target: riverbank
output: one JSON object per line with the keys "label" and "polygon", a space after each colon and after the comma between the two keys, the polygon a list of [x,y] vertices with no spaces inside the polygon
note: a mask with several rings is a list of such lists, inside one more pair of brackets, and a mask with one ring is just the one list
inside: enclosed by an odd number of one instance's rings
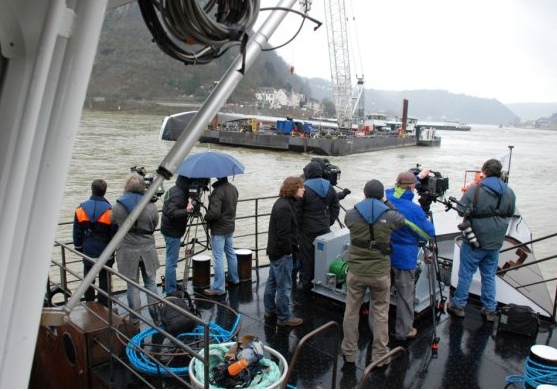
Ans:
{"label": "riverbank", "polygon": [[[201,107],[202,103],[196,102],[170,101],[156,100],[158,101],[131,100],[126,100],[122,102],[96,101],[89,101],[82,111],[92,113],[128,114],[157,115],[166,116],[181,112],[193,111],[197,110]],[[250,106],[245,106],[232,104],[223,106],[221,112],[232,112],[240,114],[247,114],[265,116],[271,116],[285,118],[289,117],[291,118],[308,119],[314,115],[306,110],[292,108],[276,109],[267,108],[263,109]]]}

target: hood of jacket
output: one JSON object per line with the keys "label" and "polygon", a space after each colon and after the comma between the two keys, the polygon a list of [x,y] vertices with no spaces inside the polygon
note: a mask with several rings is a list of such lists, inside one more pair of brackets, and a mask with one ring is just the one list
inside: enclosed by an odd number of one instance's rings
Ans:
{"label": "hood of jacket", "polygon": [[367,198],[358,203],[354,207],[361,215],[368,224],[372,224],[376,222],[382,214],[389,210],[389,207],[379,200],[372,198]]}
{"label": "hood of jacket", "polygon": [[493,176],[492,177],[488,177],[483,179],[479,184],[479,186],[484,187],[491,190],[497,194],[497,195],[501,195],[505,193],[507,189],[507,184],[503,182],[500,178]]}
{"label": "hood of jacket", "polygon": [[316,161],[312,161],[305,166],[303,170],[306,180],[308,179],[317,178],[321,178],[323,174],[323,170],[321,165],[320,163]]}
{"label": "hood of jacket", "polygon": [[190,178],[186,177],[187,176],[178,175],[175,182],[177,186],[185,190],[188,190],[191,184],[192,183]]}
{"label": "hood of jacket", "polygon": [[143,196],[142,194],[131,192],[127,192],[120,196],[117,200],[120,204],[122,204],[127,210],[130,214],[140,201]]}
{"label": "hood of jacket", "polygon": [[327,195],[330,187],[330,183],[328,180],[321,178],[314,178],[307,180],[303,183],[312,190],[322,198],[325,198]]}

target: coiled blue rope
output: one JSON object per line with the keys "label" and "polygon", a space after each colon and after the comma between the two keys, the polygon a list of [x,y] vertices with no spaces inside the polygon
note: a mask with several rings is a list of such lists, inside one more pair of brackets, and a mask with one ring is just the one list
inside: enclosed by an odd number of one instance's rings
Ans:
{"label": "coiled blue rope", "polygon": [[522,383],[523,387],[527,384],[535,388],[543,384],[557,385],[557,367],[542,364],[533,360],[527,356],[524,375],[513,375],[507,376],[505,380],[510,384],[515,384]]}
{"label": "coiled blue rope", "polygon": [[[162,366],[152,360],[152,358],[141,349],[139,349],[142,345],[145,339],[159,332],[155,329],[150,327],[132,337],[126,347],[126,354],[131,365],[144,373],[156,375],[167,375],[174,374],[178,376],[182,376],[189,373],[189,366],[182,367]],[[213,322],[209,323],[209,338],[219,343],[229,341],[235,334],[240,322],[240,315],[238,315],[230,331]],[[203,339],[204,333],[204,327],[201,325],[197,325],[192,332],[182,333],[177,336],[178,339],[187,338],[185,337]],[[159,327],[164,329],[164,325]]]}

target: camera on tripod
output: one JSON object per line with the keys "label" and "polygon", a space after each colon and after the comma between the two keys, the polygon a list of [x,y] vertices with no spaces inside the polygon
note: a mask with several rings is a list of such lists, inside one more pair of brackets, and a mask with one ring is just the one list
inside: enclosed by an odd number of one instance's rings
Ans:
{"label": "camera on tripod", "polygon": [[327,158],[321,158],[315,157],[310,161],[317,161],[321,165],[323,174],[322,173],[322,178],[328,180],[332,186],[336,186],[340,177],[341,171],[339,167],[332,164]]}
{"label": "camera on tripod", "polygon": [[[444,176],[438,171],[430,171],[429,175],[424,178],[420,180],[420,184],[418,188],[417,186],[417,191],[420,196],[425,196],[433,200],[442,197],[449,188],[449,178]],[[415,168],[409,170],[417,176],[421,170],[421,165],[417,164]]]}
{"label": "camera on tripod", "polygon": [[[144,180],[145,186],[145,190],[148,190],[156,177],[155,173],[148,173],[145,167],[141,166],[142,167],[134,166],[130,168],[130,172],[135,172],[142,176]],[[156,190],[150,202],[155,202],[163,195],[165,191],[162,183]]]}
{"label": "camera on tripod", "polygon": [[209,187],[208,187],[210,179],[208,178],[190,178],[190,183],[188,187],[188,194],[191,200],[191,202],[194,208],[193,213],[198,215],[203,204],[200,199],[204,191],[209,191]]}

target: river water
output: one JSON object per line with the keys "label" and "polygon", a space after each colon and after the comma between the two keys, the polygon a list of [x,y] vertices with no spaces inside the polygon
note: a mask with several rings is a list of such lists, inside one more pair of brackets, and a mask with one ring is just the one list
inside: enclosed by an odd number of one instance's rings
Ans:
{"label": "river water", "polygon": [[[437,131],[442,138],[441,147],[412,147],[373,152],[341,157],[329,157],[330,161],[342,170],[338,186],[351,189],[352,193],[342,203],[347,209],[361,199],[363,186],[367,180],[374,178],[381,180],[387,186],[392,186],[398,173],[420,164],[440,172],[449,179],[450,187],[446,195],[460,198],[465,170],[480,168],[484,161],[490,158],[500,158],[509,152],[508,146],[514,146],[511,164],[509,184],[517,194],[517,205],[536,239],[554,233],[557,227],[557,208],[551,202],[556,186],[552,179],[557,173],[557,131],[511,128],[500,128],[496,126],[474,125],[471,131]],[[163,117],[158,115],[140,115],[96,113],[85,112],[83,116],[77,136],[59,220],[65,222],[71,221],[77,204],[89,197],[91,180],[102,177],[108,184],[107,198],[112,202],[121,194],[123,181],[132,166],[143,166],[150,172],[154,172],[174,142],[159,141],[159,132]],[[276,195],[284,178],[290,175],[299,175],[312,156],[298,153],[271,151],[213,145],[197,144],[191,153],[209,149],[220,150],[232,154],[245,165],[245,173],[232,179],[242,198]],[[538,258],[555,254],[549,244],[540,244],[534,247]],[[165,187],[169,188],[174,181],[165,181]]]}

